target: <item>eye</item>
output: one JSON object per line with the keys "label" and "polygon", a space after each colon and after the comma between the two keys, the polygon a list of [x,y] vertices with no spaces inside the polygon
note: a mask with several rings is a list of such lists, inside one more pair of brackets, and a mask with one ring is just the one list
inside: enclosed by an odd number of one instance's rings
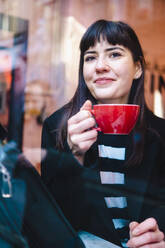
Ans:
{"label": "eye", "polygon": [[86,56],[84,60],[85,60],[85,62],[93,61],[95,58],[94,56]]}
{"label": "eye", "polygon": [[115,58],[122,56],[121,53],[117,52],[114,52],[110,54],[110,57]]}

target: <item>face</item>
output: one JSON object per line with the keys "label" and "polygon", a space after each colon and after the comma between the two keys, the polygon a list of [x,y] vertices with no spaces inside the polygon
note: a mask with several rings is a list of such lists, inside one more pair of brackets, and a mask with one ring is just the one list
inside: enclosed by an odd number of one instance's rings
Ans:
{"label": "face", "polygon": [[100,42],[97,42],[94,47],[90,47],[84,54],[84,60],[83,73],[86,84],[91,93],[98,103],[113,103],[124,104],[128,102],[128,98],[130,90],[132,85],[133,79],[138,79],[141,75],[141,68],[140,63],[134,63],[132,55],[129,49],[121,45],[113,45],[109,43],[105,40],[101,39]]}

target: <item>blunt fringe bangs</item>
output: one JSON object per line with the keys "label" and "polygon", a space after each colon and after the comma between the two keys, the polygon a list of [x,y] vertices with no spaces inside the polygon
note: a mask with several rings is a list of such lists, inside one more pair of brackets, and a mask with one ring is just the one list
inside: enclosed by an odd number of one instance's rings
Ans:
{"label": "blunt fringe bangs", "polygon": [[133,29],[125,23],[118,21],[120,22],[102,20],[98,20],[88,28],[81,40],[80,47],[81,52],[83,55],[85,51],[94,46],[96,42],[100,42],[100,39],[103,38],[103,39],[108,41],[110,44],[114,45],[119,44],[117,45],[122,45],[127,48],[131,51],[135,62],[139,60],[139,57],[143,57],[143,53],[137,37]]}

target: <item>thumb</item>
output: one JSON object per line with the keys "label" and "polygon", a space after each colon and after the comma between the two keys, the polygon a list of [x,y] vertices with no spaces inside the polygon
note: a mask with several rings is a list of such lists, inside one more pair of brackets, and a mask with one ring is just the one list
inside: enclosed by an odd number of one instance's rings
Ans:
{"label": "thumb", "polygon": [[80,111],[83,110],[91,110],[92,108],[92,102],[90,100],[86,100],[82,107],[81,106]]}

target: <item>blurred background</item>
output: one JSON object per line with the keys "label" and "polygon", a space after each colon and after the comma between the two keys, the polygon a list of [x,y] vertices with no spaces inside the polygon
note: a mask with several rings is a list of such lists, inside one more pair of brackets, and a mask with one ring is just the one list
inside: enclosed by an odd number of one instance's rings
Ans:
{"label": "blurred background", "polygon": [[[103,18],[111,20],[120,20],[126,22],[131,25],[136,32],[139,38],[143,48],[147,64],[146,80],[145,85],[145,94],[148,107],[152,110],[154,114],[165,119],[165,13],[165,0],[55,0],[0,0],[0,122],[8,131],[8,138],[17,142],[21,150],[26,153],[29,160],[40,170],[40,165],[39,160],[40,154],[41,132],[44,119],[67,102],[73,95],[77,85],[79,60],[79,42],[87,27],[93,22],[98,19]],[[34,155],[33,151],[38,155]]]}

